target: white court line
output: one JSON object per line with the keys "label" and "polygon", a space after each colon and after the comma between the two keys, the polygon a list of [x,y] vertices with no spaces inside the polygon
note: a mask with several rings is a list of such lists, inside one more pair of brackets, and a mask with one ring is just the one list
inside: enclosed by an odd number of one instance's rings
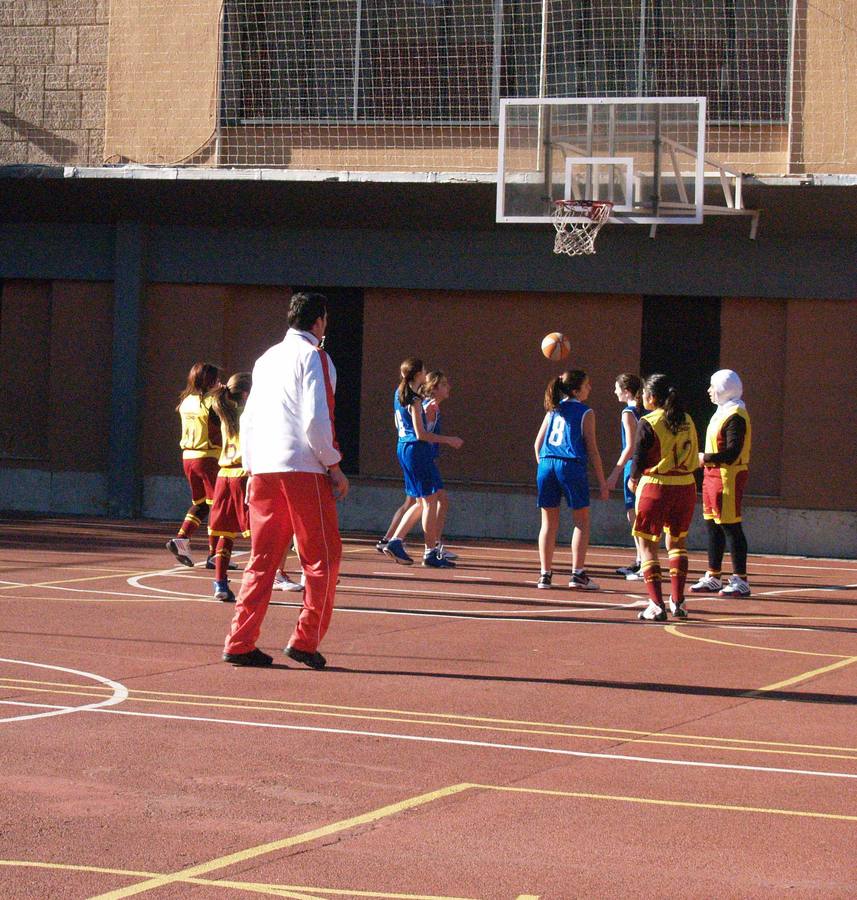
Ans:
{"label": "white court line", "polygon": [[[198,722],[209,724],[236,725],[245,727],[362,737],[383,738],[391,740],[491,749],[550,754],[580,758],[697,768],[708,768],[738,771],[847,779],[857,779],[857,773],[836,772],[709,762],[578,751],[559,748],[541,747],[438,737],[300,725],[172,714],[162,714],[104,708],[102,704],[89,707],[71,707],[67,711],[90,710],[94,712],[173,721]],[[58,715],[67,709],[60,707]]]}
{"label": "white court line", "polygon": [[806,586],[799,588],[785,589],[770,591],[758,592],[752,595],[756,597],[769,596],[776,596],[784,594],[801,593],[826,592],[832,592],[857,588],[857,584],[850,584],[841,586],[812,587]]}
{"label": "white court line", "polygon": [[457,579],[465,580],[482,581],[489,581],[493,580],[491,577],[487,576],[459,575],[452,576]]}
{"label": "white court line", "polygon": [[[757,556],[750,554],[753,566],[763,566],[776,569],[783,568],[791,569],[853,572],[857,571],[857,567],[834,567],[822,565],[809,565],[773,562],[765,563],[762,559],[796,558],[794,557],[775,557],[768,554]],[[522,554],[537,555],[537,548],[492,547],[469,545],[460,549],[467,551],[485,551],[493,555],[512,554]],[[614,549],[589,547],[586,558],[595,557],[613,560],[617,553],[628,550],[633,554],[633,548],[619,547]],[[834,558],[829,558],[830,562],[838,563],[849,562],[849,560]],[[704,557],[705,550],[694,551],[699,555]],[[807,558],[819,562],[828,558]],[[479,561],[470,557],[469,562]]]}
{"label": "white court line", "polygon": [[[7,663],[28,666],[76,675],[93,680],[112,688],[113,694],[104,700],[95,703],[72,707],[48,707],[51,711],[28,715],[0,718],[0,724],[19,721],[63,715],[75,712],[94,710],[115,705],[124,702],[128,697],[128,689],[120,683],[96,674],[58,666],[38,663],[22,660],[0,658],[0,663]],[[39,706],[35,704],[17,703],[13,701],[0,700],[0,705],[31,706]]]}

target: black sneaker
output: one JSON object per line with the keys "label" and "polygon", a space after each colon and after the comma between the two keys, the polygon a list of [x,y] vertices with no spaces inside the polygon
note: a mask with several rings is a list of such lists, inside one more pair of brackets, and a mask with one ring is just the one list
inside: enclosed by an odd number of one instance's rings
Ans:
{"label": "black sneaker", "polygon": [[324,656],[317,651],[312,653],[290,646],[286,646],[283,651],[286,656],[295,661],[317,670],[323,669],[326,665],[326,660]]}
{"label": "black sneaker", "polygon": [[550,589],[552,586],[552,573],[549,572],[545,573],[541,573],[537,583],[537,588],[544,589]]}
{"label": "black sneaker", "polygon": [[223,660],[236,666],[257,667],[266,667],[272,665],[273,658],[269,655],[256,648],[246,653],[238,654],[223,653]]}
{"label": "black sneaker", "polygon": [[455,568],[456,564],[450,560],[440,555],[436,549],[430,551],[423,556],[422,565],[426,567],[437,568]]}
{"label": "black sneaker", "polygon": [[235,603],[235,596],[231,589],[226,581],[223,582],[213,581],[214,593],[214,599],[226,603]]}
{"label": "black sneaker", "polygon": [[599,591],[599,585],[591,579],[588,576],[584,571],[579,573],[573,573],[569,582],[569,588],[577,590],[588,591]]}
{"label": "black sneaker", "polygon": [[[216,564],[213,555],[208,555],[205,566],[206,569],[212,570],[216,568]],[[230,571],[235,571],[239,568],[236,564],[229,563],[226,568]]]}
{"label": "black sneaker", "polygon": [[617,568],[614,573],[625,577],[638,574],[640,570],[641,564],[637,560],[633,565]]}
{"label": "black sneaker", "polygon": [[388,540],[383,538],[375,544],[375,548],[380,554],[384,554],[384,552],[388,542]]}

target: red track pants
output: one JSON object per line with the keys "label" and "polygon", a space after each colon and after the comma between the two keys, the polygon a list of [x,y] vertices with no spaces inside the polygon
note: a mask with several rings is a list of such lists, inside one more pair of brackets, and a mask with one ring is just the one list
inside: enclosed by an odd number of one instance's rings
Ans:
{"label": "red track pants", "polygon": [[274,577],[285,550],[295,535],[306,582],[302,611],[288,644],[302,650],[314,653],[328,629],[333,609],[342,550],[336,507],[328,477],[322,474],[299,472],[254,474],[249,481],[249,501],[251,536],[251,555],[245,570],[230,633],[226,640],[224,651],[231,654],[247,653],[254,649],[270,602]]}

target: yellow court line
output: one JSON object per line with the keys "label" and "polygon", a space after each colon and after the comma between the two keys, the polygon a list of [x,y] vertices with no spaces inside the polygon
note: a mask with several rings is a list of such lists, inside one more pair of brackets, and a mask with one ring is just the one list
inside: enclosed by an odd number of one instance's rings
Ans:
{"label": "yellow court line", "polygon": [[824,667],[819,668],[780,682],[759,688],[756,692],[764,692],[773,691],[793,685],[813,677],[819,675],[838,669],[857,662],[857,657],[852,657],[841,659],[836,662]]}
{"label": "yellow court line", "polygon": [[[296,898],[309,896],[304,892],[310,891],[314,894],[329,896],[354,896],[372,898],[380,900],[474,900],[469,898],[434,895],[424,895],[328,888],[297,885],[281,885],[253,882],[244,882],[229,880],[194,878],[182,878],[179,883],[184,883],[210,887],[215,887]],[[39,862],[22,860],[0,860],[0,866],[15,868],[36,868],[48,870],[118,875],[145,878],[161,878],[161,873],[119,869],[95,866]]]}
{"label": "yellow court line", "polygon": [[837,814],[777,808],[752,807],[738,805],[669,800],[619,795],[611,795],[530,788],[476,784],[471,784],[472,788],[501,792],[518,793],[528,793],[537,795],[599,800],[672,807],[762,814],[823,819],[838,821],[857,822],[857,815]]}
{"label": "yellow court line", "polygon": [[742,649],[750,649],[763,651],[798,655],[840,659],[852,659],[843,654],[813,652],[745,644],[702,637],[685,633],[679,630],[679,626],[671,624],[664,626],[664,631],[682,638]]}
{"label": "yellow court line", "polygon": [[[130,702],[183,706],[201,707],[207,710],[236,709],[251,712],[269,712],[307,716],[341,718],[363,722],[382,722],[406,725],[451,728],[523,735],[538,735],[584,741],[621,742],[625,744],[634,744],[716,750],[785,756],[847,760],[857,760],[857,749],[851,756],[847,753],[816,752],[806,749],[788,749],[758,746],[730,746],[719,743],[701,743],[709,739],[702,737],[690,737],[680,740],[668,740],[668,738],[682,736],[669,733],[644,737],[630,737],[611,734],[594,734],[571,731],[504,727],[498,724],[479,724],[468,722],[456,722],[408,717],[404,714],[397,716],[385,716],[286,708],[271,706],[230,703],[217,703],[128,696]],[[12,690],[44,694],[56,694],[80,697],[103,697],[104,694],[85,689],[73,690],[21,686]],[[840,751],[844,748],[829,748]]]}
{"label": "yellow court line", "polygon": [[[821,750],[857,753],[857,747],[770,741],[668,732],[661,733],[642,730],[523,720],[509,720],[492,717],[472,716],[416,710],[349,706],[233,696],[196,694],[181,692],[165,692],[137,689],[129,691],[129,699],[141,702],[154,702],[138,695],[150,695],[157,698],[188,698],[192,701],[206,700],[225,701],[236,706],[225,707],[255,711],[289,712],[310,709],[329,711],[336,716],[341,711],[352,713],[380,713],[396,716],[428,716],[427,724],[437,724],[434,719],[504,726],[525,726],[529,728],[554,729],[538,733],[561,736],[575,737],[577,731],[600,732],[609,740],[624,739],[628,736],[673,738],[714,742],[718,744],[742,744],[757,747],[786,748],[796,750]],[[104,697],[97,685],[83,687],[70,683],[18,678],[0,677],[0,682],[24,690],[39,691],[27,685],[43,685],[53,688],[73,688],[76,696],[87,690],[85,696]],[[219,705],[192,702],[188,704],[215,707]],[[391,720],[406,722],[411,720],[400,718]],[[268,704],[261,707],[253,704]],[[109,693],[106,687],[102,690]]]}
{"label": "yellow court line", "polygon": [[[752,616],[751,622],[754,623],[759,621],[772,620],[779,621],[783,620],[792,621],[853,622],[857,622],[857,617],[849,616],[830,617],[814,616],[797,616],[787,613],[781,615],[760,613]],[[747,622],[749,617],[745,616],[738,617],[734,616],[726,616],[722,617],[712,617],[706,621],[712,623],[727,622]]]}
{"label": "yellow court line", "polygon": [[676,625],[668,625],[664,630],[676,636],[733,647],[810,656],[832,658],[838,661],[823,667],[808,671],[779,682],[748,691],[744,696],[752,697],[766,692],[770,692],[800,683],[822,674],[847,666],[857,661],[857,657],[851,657],[838,654],[826,654],[777,648],[762,647],[715,640],[686,634],[678,630]]}
{"label": "yellow court line", "polygon": [[362,825],[367,824],[469,789],[471,785],[467,783],[460,783],[385,806],[375,810],[293,836],[229,854],[170,874],[158,876],[134,885],[101,895],[92,900],[113,900],[146,892],[183,879],[204,874],[290,847],[305,843]]}

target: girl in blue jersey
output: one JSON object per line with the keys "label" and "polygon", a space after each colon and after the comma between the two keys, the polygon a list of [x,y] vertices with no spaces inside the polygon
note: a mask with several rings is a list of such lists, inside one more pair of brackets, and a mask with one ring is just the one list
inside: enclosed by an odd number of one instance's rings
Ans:
{"label": "girl in blue jersey", "polygon": [[[628,486],[631,468],[631,460],[638,421],[645,411],[642,402],[642,381],[637,375],[630,373],[622,373],[617,377],[614,388],[614,393],[617,399],[624,407],[621,414],[621,432],[622,450],[613,470],[607,480],[607,485],[610,490],[614,490],[621,474],[623,488],[625,509],[629,524],[633,525],[634,517],[635,497]],[[628,580],[643,580],[640,574],[641,558],[641,538],[634,537],[636,552],[635,563],[616,569],[616,573],[623,576]]]}
{"label": "girl in blue jersey", "polygon": [[541,527],[539,535],[539,549],[541,572],[537,587],[551,588],[552,564],[559,524],[561,499],[564,495],[573,513],[574,528],[571,545],[573,570],[569,585],[572,589],[592,591],[599,588],[585,573],[585,558],[588,547],[590,531],[588,465],[591,461],[599,485],[600,499],[607,500],[609,493],[596,440],[594,413],[584,402],[590,394],[591,386],[588,376],[582,370],[572,370],[552,379],[546,389],[544,403],[547,412],[537,435],[534,446],[537,463],[538,506],[541,510]]}
{"label": "girl in blue jersey", "polygon": [[[442,371],[436,370],[428,373],[422,388],[423,406],[425,412],[427,429],[436,435],[442,434],[440,407],[441,403],[449,397],[451,390],[451,381]],[[438,469],[436,482],[440,485],[437,491],[438,503],[437,530],[438,542],[436,546],[439,555],[448,560],[455,560],[458,556],[444,547],[442,538],[448,506],[448,496]],[[440,444],[432,445],[434,462],[436,469],[440,451]]]}
{"label": "girl in blue jersey", "polygon": [[397,562],[409,566],[414,562],[404,549],[402,539],[408,532],[417,515],[421,515],[425,544],[423,565],[435,568],[452,568],[455,564],[438,553],[438,490],[443,487],[435,464],[432,444],[444,444],[457,449],[462,446],[462,440],[454,436],[437,435],[428,430],[425,411],[419,391],[427,377],[421,359],[408,358],[401,365],[402,379],[394,395],[394,416],[398,433],[397,456],[403,472],[406,494],[417,499],[418,503],[413,512],[407,512],[383,551]]}

